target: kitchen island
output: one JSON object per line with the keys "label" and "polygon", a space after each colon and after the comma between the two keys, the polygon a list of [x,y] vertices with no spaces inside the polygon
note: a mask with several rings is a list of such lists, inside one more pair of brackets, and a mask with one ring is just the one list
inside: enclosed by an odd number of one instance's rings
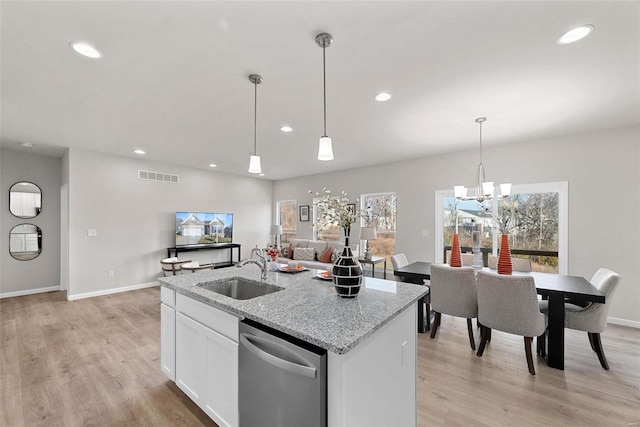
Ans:
{"label": "kitchen island", "polygon": [[[238,277],[260,281],[260,270],[254,265],[162,278],[162,370],[219,425],[238,425],[237,369],[238,322],[246,319],[327,351],[327,424],[332,426],[355,425],[416,425],[416,334],[417,301],[427,293],[426,287],[372,278],[363,278],[363,286],[357,298],[345,299],[338,297],[331,282],[317,279],[315,270],[298,273],[270,272],[265,283],[281,288],[278,292],[246,300],[238,300],[204,289],[203,284]],[[194,361],[190,359],[201,353],[214,354],[211,360]],[[198,369],[213,369],[212,364],[224,368],[208,375]],[[219,390],[206,390],[211,383],[224,384]],[[202,342],[201,350],[192,346],[192,342]],[[214,341],[221,351],[211,351]],[[199,339],[203,335],[210,334],[210,339]]]}

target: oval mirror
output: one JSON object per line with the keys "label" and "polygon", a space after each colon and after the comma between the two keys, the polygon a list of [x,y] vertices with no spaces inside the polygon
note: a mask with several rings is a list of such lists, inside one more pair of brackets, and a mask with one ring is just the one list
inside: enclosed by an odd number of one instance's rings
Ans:
{"label": "oval mirror", "polygon": [[24,219],[36,217],[42,210],[42,204],[41,189],[35,184],[28,182],[17,182],[10,189],[10,195],[9,208],[11,213],[18,218],[24,218]]}
{"label": "oval mirror", "polygon": [[37,257],[41,253],[42,247],[42,236],[41,229],[35,225],[31,224],[19,224],[12,228],[10,232],[10,253],[12,257],[18,260],[31,260]]}

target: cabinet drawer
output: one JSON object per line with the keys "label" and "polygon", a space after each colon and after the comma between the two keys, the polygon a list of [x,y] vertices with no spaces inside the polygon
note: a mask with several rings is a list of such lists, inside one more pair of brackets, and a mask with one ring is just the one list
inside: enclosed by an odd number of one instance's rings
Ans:
{"label": "cabinet drawer", "polygon": [[175,306],[175,298],[176,292],[164,286],[161,286],[161,301],[166,305],[172,308],[176,307]]}
{"label": "cabinet drawer", "polygon": [[223,335],[237,343],[238,339],[239,318],[234,315],[181,294],[176,294],[176,310]]}

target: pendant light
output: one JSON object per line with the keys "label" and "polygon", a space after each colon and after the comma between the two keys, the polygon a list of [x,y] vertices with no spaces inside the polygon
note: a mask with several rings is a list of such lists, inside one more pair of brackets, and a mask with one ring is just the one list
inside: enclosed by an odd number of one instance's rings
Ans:
{"label": "pendant light", "polygon": [[[470,197],[467,196],[467,188],[463,186],[454,186],[454,194],[457,199],[466,200],[472,200],[474,199],[481,203],[494,197],[494,182],[486,180],[482,154],[482,124],[488,119],[485,117],[480,117],[474,120],[479,126],[480,156],[480,161],[477,167],[475,181],[475,192],[474,196]],[[506,197],[510,196],[511,186],[510,182],[504,184],[500,184],[501,193],[501,197]]]}
{"label": "pendant light", "polygon": [[315,42],[318,46],[322,47],[323,51],[323,88],[324,122],[323,135],[319,140],[318,157],[317,155],[318,160],[325,161],[329,161],[334,159],[332,144],[332,139],[327,136],[326,127],[326,68],[325,51],[327,47],[331,46],[333,40],[331,35],[327,33],[321,33],[316,36]]}
{"label": "pendant light", "polygon": [[255,74],[251,74],[248,78],[251,83],[254,84],[254,148],[253,152],[250,157],[250,160],[248,172],[255,174],[262,174],[260,156],[257,155],[257,85],[263,82],[262,76]]}

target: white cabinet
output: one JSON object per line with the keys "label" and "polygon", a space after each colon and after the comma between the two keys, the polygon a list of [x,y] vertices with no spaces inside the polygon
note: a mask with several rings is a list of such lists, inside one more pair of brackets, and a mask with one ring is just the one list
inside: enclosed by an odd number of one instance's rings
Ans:
{"label": "white cabinet", "polygon": [[204,370],[206,365],[205,350],[208,329],[199,323],[178,312],[176,316],[176,384],[197,404],[202,407],[203,405],[203,391],[205,384]]}
{"label": "white cabinet", "polygon": [[161,369],[171,380],[175,382],[175,352],[176,348],[175,343],[176,318],[175,309],[170,307],[162,302],[161,307]]}
{"label": "white cabinet", "polygon": [[238,346],[239,344],[209,329],[206,338],[205,376],[206,388],[204,396],[204,411],[220,425],[228,425],[233,426],[238,425]]}
{"label": "white cabinet", "polygon": [[230,314],[177,293],[176,298],[175,331],[175,383],[219,425],[238,426],[238,332],[239,319]]}
{"label": "white cabinet", "polygon": [[176,329],[175,302],[175,291],[169,289],[163,286],[161,290],[161,369],[171,380],[175,382],[175,353],[176,349],[175,342]]}

